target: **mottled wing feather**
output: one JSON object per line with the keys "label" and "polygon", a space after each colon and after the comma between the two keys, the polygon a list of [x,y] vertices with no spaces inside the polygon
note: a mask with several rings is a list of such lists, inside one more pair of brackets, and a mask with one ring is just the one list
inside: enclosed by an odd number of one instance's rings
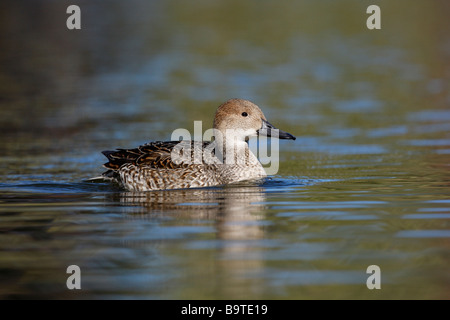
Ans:
{"label": "mottled wing feather", "polygon": [[[102,153],[108,158],[109,162],[105,163],[104,167],[113,170],[118,170],[123,165],[127,163],[131,163],[139,166],[143,166],[157,168],[172,169],[189,166],[189,163],[176,163],[172,160],[171,153],[174,147],[180,143],[180,141],[172,141],[164,142],[159,141],[155,142],[152,142],[133,149],[118,149],[114,151],[103,151]],[[202,148],[205,148],[210,142],[203,142]],[[191,141],[191,151],[193,151],[194,146]]]}

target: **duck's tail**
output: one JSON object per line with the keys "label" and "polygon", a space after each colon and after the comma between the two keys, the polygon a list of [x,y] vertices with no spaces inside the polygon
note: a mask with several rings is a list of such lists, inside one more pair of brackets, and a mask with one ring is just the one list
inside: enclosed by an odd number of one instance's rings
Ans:
{"label": "duck's tail", "polygon": [[95,177],[87,179],[86,182],[98,183],[105,182],[117,182],[117,173],[113,170],[107,170],[100,176]]}

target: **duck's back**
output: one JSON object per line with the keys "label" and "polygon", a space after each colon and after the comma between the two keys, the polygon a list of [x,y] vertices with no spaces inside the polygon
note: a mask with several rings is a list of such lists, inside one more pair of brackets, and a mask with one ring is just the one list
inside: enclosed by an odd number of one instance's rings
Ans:
{"label": "duck's back", "polygon": [[170,168],[172,169],[186,166],[186,163],[175,163],[172,159],[171,155],[173,148],[181,142],[179,141],[157,141],[155,142],[151,142],[133,149],[117,149],[113,151],[105,151],[101,152],[110,160],[103,166],[114,171],[118,170],[125,164],[131,164],[139,166],[146,166],[154,168]]}

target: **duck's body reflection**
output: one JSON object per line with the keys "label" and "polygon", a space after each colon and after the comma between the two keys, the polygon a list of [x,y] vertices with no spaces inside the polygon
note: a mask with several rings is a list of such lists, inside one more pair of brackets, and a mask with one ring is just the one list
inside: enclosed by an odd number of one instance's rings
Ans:
{"label": "duck's body reflection", "polygon": [[[113,195],[115,199],[120,201],[127,213],[131,212],[134,218],[150,219],[162,215],[194,220],[203,219],[214,219],[217,223],[218,236],[220,239],[237,240],[259,239],[262,230],[251,230],[260,227],[251,221],[261,220],[264,207],[265,198],[264,189],[254,182],[245,184],[239,184],[216,188],[187,189],[151,192],[124,192]],[[133,206],[133,210],[128,210],[129,206]]]}
{"label": "duck's body reflection", "polygon": [[[261,244],[257,241],[264,238],[264,218],[266,197],[261,182],[252,182],[247,184],[232,185],[221,188],[211,188],[176,190],[152,192],[125,192],[116,194],[117,199],[127,212],[127,217],[134,219],[154,219],[164,225],[179,226],[213,226],[215,234],[211,236],[211,231],[204,234],[200,230],[197,236],[183,237],[182,247],[170,250],[171,259],[175,255],[180,264],[179,277],[178,281],[185,281],[186,292],[180,292],[180,298],[188,298],[194,288],[206,292],[214,292],[230,297],[245,298],[244,293],[250,289],[258,291],[260,287],[251,275],[260,272],[263,266]],[[205,286],[204,281],[195,281],[208,276],[216,280],[205,287],[198,289],[198,282]],[[168,238],[167,243],[173,244],[173,238]],[[159,239],[160,244],[165,239]]]}

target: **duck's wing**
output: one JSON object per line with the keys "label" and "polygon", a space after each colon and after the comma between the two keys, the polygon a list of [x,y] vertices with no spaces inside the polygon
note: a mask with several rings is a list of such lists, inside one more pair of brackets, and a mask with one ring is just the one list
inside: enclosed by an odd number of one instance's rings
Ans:
{"label": "duck's wing", "polygon": [[[133,149],[118,149],[114,151],[103,151],[102,153],[110,160],[103,166],[114,171],[118,170],[123,165],[129,163],[139,166],[155,168],[174,169],[188,166],[193,163],[194,150],[201,148],[202,150],[208,146],[210,142],[179,141],[159,141],[155,142],[151,142]],[[174,157],[171,155],[179,155]]]}

